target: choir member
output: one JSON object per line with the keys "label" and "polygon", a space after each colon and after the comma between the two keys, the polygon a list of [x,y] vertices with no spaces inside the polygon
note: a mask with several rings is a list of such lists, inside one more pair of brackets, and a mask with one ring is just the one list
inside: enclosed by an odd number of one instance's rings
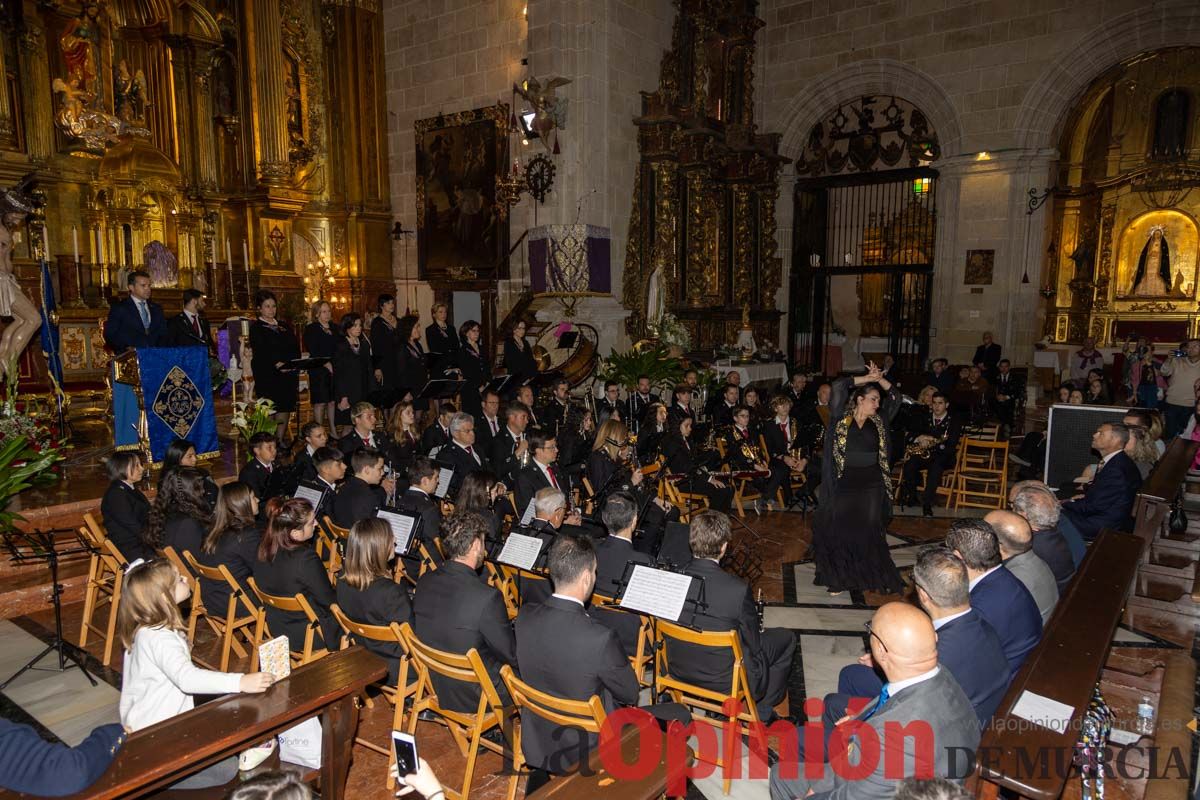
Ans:
{"label": "choir member", "polygon": [[443,370],[456,366],[457,352],[460,348],[461,344],[458,334],[448,322],[448,307],[446,303],[437,302],[432,305],[431,314],[434,320],[425,330],[425,340],[429,353],[435,357],[434,369],[439,375]]}
{"label": "choir member", "polygon": [[296,410],[298,394],[298,378],[297,373],[280,371],[287,362],[299,358],[300,354],[298,342],[289,328],[279,322],[277,315],[278,309],[276,295],[268,290],[260,290],[256,295],[255,300],[259,316],[250,326],[249,343],[252,351],[251,364],[256,396],[271,400],[275,405],[276,437],[281,438],[286,435],[288,421],[292,412]]}
{"label": "choir member", "polygon": [[398,335],[399,320],[396,315],[396,300],[391,294],[380,294],[377,299],[378,314],[371,320],[369,336],[374,368],[378,370],[379,382],[383,397],[382,406],[386,409],[391,408],[399,397],[399,390],[402,385],[398,349],[401,345]]}
{"label": "choir member", "polygon": [[503,365],[511,378],[505,390],[506,399],[511,399],[516,396],[518,387],[537,374],[537,366],[533,356],[532,349],[525,338],[526,324],[522,321],[518,321],[514,327],[509,337],[505,339],[504,348]]}
{"label": "choir member", "polygon": [[480,339],[481,325],[476,320],[467,320],[459,329],[462,344],[455,354],[455,364],[460,373],[461,379],[465,382],[460,392],[462,410],[476,417],[480,416],[482,411],[482,394],[491,377],[489,359],[483,351]]}
{"label": "choir member", "polygon": [[425,353],[420,342],[421,334],[418,317],[410,315],[400,319],[397,330],[399,343],[397,358],[400,389],[401,394],[406,390],[414,394],[413,406],[419,418],[429,407],[429,399],[417,397],[429,381]]}
{"label": "choir member", "polygon": [[312,321],[306,326],[303,336],[305,349],[310,357],[315,358],[320,357],[330,359],[325,364],[308,370],[309,393],[315,422],[333,427],[334,423],[334,404],[332,377],[333,369],[332,360],[338,335],[331,324],[332,308],[328,302],[322,300],[313,304],[311,310]]}
{"label": "choir member", "polygon": [[336,344],[333,365],[334,398],[336,402],[335,421],[344,430],[352,424],[350,414],[352,408],[359,402],[368,398],[376,384],[377,378],[382,372],[374,366],[370,341],[363,334],[362,316],[356,313],[348,313],[342,316],[340,326],[342,333]]}

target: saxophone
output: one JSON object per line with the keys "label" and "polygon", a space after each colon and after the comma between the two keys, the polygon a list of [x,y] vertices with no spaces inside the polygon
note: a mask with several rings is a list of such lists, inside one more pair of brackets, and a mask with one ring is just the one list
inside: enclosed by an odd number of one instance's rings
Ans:
{"label": "saxophone", "polygon": [[921,445],[918,441],[914,441],[906,447],[904,459],[907,460],[914,457],[919,458],[928,458],[934,449],[944,443],[948,436],[948,425],[947,430],[943,431],[934,441],[926,445]]}

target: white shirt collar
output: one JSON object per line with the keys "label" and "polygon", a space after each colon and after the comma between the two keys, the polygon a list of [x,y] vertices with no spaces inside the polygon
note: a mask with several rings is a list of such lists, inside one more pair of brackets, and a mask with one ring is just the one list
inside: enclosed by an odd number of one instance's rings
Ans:
{"label": "white shirt collar", "polygon": [[419,493],[426,497],[430,496],[416,485],[409,485],[408,491]]}
{"label": "white shirt collar", "polygon": [[902,690],[935,677],[939,671],[939,667],[935,666],[932,670],[910,678],[901,681],[891,682],[887,684],[889,698],[895,696]]}
{"label": "white shirt collar", "polygon": [[563,594],[555,593],[551,595],[552,597],[573,602],[578,604],[581,608],[584,607],[584,603],[576,598],[565,595]]}
{"label": "white shirt collar", "polygon": [[336,490],[335,484],[328,481],[319,475],[318,474],[318,479],[327,486],[328,486],[330,490]]}
{"label": "white shirt collar", "polygon": [[932,421],[936,424],[940,424],[940,423],[948,418],[948,413],[940,417],[932,417]]}
{"label": "white shirt collar", "polygon": [[984,573],[975,578],[971,579],[969,582],[969,592],[974,590],[978,583],[986,577],[997,570],[1002,568],[1003,564],[1001,564],[988,570]]}
{"label": "white shirt collar", "polygon": [[935,631],[952,621],[968,614],[972,609],[968,607],[968,608],[960,612],[948,616],[933,620],[933,626]]}
{"label": "white shirt collar", "polygon": [[519,441],[523,435],[522,433],[519,433],[512,430],[511,427],[506,426],[506,429],[510,435],[515,441]]}
{"label": "white shirt collar", "polygon": [[1101,458],[1100,465],[1102,466],[1107,465],[1110,460],[1118,453],[1122,452],[1122,450],[1117,450]]}
{"label": "white shirt collar", "polygon": [[310,445],[306,445],[306,451],[310,457],[315,453],[315,449]]}

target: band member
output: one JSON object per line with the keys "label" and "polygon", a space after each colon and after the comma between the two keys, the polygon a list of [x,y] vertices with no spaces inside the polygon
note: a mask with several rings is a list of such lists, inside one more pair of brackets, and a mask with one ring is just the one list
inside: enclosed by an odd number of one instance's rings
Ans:
{"label": "band member", "polygon": [[754,386],[747,386],[742,394],[742,404],[751,410],[751,416],[752,426],[757,429],[761,429],[763,423],[767,421],[771,416],[771,412],[767,404],[763,402],[760,390]]}
{"label": "band member", "polygon": [[620,386],[618,382],[611,380],[605,382],[604,389],[604,395],[596,402],[596,408],[597,414],[601,417],[600,422],[619,410],[623,411],[624,404],[619,398]]}
{"label": "band member", "polygon": [[449,422],[450,441],[438,451],[437,464],[453,469],[453,474],[448,491],[451,496],[457,495],[458,489],[467,475],[474,471],[490,469],[490,465],[475,447],[475,419],[465,412],[454,413]]}
{"label": "band member", "polygon": [[425,352],[421,346],[419,320],[416,316],[409,315],[400,319],[397,329],[398,344],[397,353],[399,386],[396,390],[402,396],[406,390],[414,395],[413,406],[419,419],[429,407],[429,399],[418,397],[428,382],[429,378],[427,369]]}
{"label": "band member", "polygon": [[478,448],[490,457],[495,438],[499,433],[504,424],[504,419],[499,415],[500,403],[500,398],[498,394],[489,390],[484,392],[481,405],[481,413],[476,415],[476,440]]}
{"label": "band member", "polygon": [[902,478],[904,490],[900,500],[901,505],[915,505],[917,487],[920,481],[920,472],[926,472],[926,483],[921,499],[924,516],[933,517],[932,508],[943,473],[954,466],[961,429],[961,423],[950,415],[948,399],[941,392],[934,392],[931,401],[932,414],[924,428],[916,430],[910,440],[910,447],[923,448],[924,454],[917,452],[910,453],[903,467]]}
{"label": "band member", "polygon": [[344,481],[332,505],[332,518],[335,524],[343,528],[351,528],[356,522],[374,516],[378,510],[386,505],[388,496],[394,492],[394,481],[384,478],[384,456],[378,449],[360,448],[351,457],[352,476]]}
{"label": "band member", "polygon": [[[440,503],[433,496],[438,484],[440,469],[432,460],[424,456],[417,456],[410,466],[408,474],[409,486],[404,492],[397,496],[395,507],[421,517],[421,522],[418,535],[420,540],[426,542],[426,549],[436,566],[441,566],[442,560],[434,541],[440,534],[442,520]],[[417,551],[415,547],[409,549],[411,555],[404,557],[405,568],[414,576],[419,570],[416,555]]]}
{"label": "band member", "polygon": [[665,461],[664,468],[675,485],[682,492],[702,495],[707,498],[710,507],[727,513],[732,503],[733,491],[726,483],[708,474],[708,467],[713,460],[710,456],[695,450],[690,441],[694,424],[690,417],[677,418],[671,431],[663,440],[662,452]]}
{"label": "band member", "polygon": [[249,444],[253,456],[240,471],[238,480],[250,487],[260,502],[265,502],[268,481],[275,467],[277,441],[273,435],[265,432],[260,432],[250,437]]}
{"label": "band member", "polygon": [[508,375],[512,377],[505,390],[508,399],[515,399],[518,388],[537,375],[537,366],[530,346],[525,338],[526,326],[524,321],[517,321],[509,337],[505,339],[504,346],[503,365]]}
{"label": "band member", "polygon": [[354,451],[366,447],[376,449],[386,453],[393,443],[385,432],[375,430],[377,419],[377,412],[374,406],[366,401],[361,401],[352,407],[351,412],[352,430],[339,440],[338,447],[346,457],[348,462]]}
{"label": "band member", "polygon": [[459,331],[461,346],[455,353],[455,364],[464,383],[460,393],[462,410],[476,417],[480,416],[482,409],[482,393],[491,377],[490,361],[483,352],[480,342],[481,325],[476,320],[468,320],[462,324]]}
{"label": "band member", "polygon": [[659,397],[651,392],[651,383],[649,377],[645,375],[639,375],[636,381],[635,391],[631,391],[626,402],[630,424],[634,426],[635,432],[640,432],[640,426],[645,417],[645,412],[651,404],[659,402]]}
{"label": "band member", "polygon": [[645,486],[644,477],[637,463],[632,461],[633,448],[630,444],[628,431],[624,423],[609,419],[598,432],[596,442],[588,458],[586,475],[594,493],[593,500],[597,508],[601,507],[609,496],[615,492],[627,492],[634,496],[643,512],[643,537],[636,546],[643,552],[652,554],[657,552],[668,519],[678,519],[678,511],[657,497],[652,497],[653,490]]}
{"label": "band member", "polygon": [[542,427],[556,437],[560,436],[563,431],[569,424],[572,411],[569,392],[570,385],[568,380],[564,378],[556,378],[551,385],[551,396],[543,406],[536,412],[538,417],[542,420]]}
{"label": "band member", "polygon": [[740,389],[732,384],[725,384],[720,394],[710,400],[710,407],[707,411],[708,418],[717,426],[727,426],[733,424],[733,411],[739,405],[740,395]]}
{"label": "band member", "polygon": [[171,346],[181,347],[186,346],[204,346],[209,353],[213,350],[212,336],[207,319],[203,316],[204,302],[204,294],[198,290],[189,288],[184,290],[182,296],[182,312],[167,323],[167,340]]}
{"label": "band member", "polygon": [[515,485],[516,475],[529,450],[529,443],[525,437],[529,419],[529,409],[522,403],[512,402],[505,408],[505,424],[494,438],[491,453],[491,463],[499,478],[511,487]]}
{"label": "band member", "polygon": [[784,388],[783,392],[792,402],[792,415],[798,418],[802,413],[804,405],[811,401],[808,389],[809,378],[807,374],[802,372],[793,372],[790,377],[790,381]]}
{"label": "band member", "polygon": [[461,345],[458,334],[454,327],[447,323],[448,315],[448,307],[446,303],[437,302],[432,305],[431,314],[434,320],[425,330],[425,339],[428,350],[435,358],[434,370],[439,374],[444,370],[456,365],[457,353]]}
{"label": "band member", "polygon": [[637,446],[639,459],[643,462],[648,463],[654,460],[660,453],[664,437],[668,434],[672,427],[670,416],[666,406],[660,402],[649,405],[639,428]]}
{"label": "band member", "polygon": [[769,459],[772,471],[779,471],[783,478],[780,484],[786,502],[791,503],[791,475],[804,473],[807,467],[807,459],[796,454],[798,443],[798,426],[790,415],[792,401],[785,395],[778,395],[771,401],[771,406],[774,411],[774,418],[762,425],[761,430],[762,438],[766,446],[766,455]]}
{"label": "band member", "polygon": [[675,417],[686,416],[691,418],[694,422],[697,416],[691,406],[693,395],[693,389],[686,384],[678,384],[673,391],[673,403],[669,410],[670,416]]}
{"label": "band member", "polygon": [[750,483],[761,496],[755,505],[757,511],[764,502],[768,510],[772,508],[778,491],[789,475],[787,468],[773,468],[759,448],[759,438],[757,429],[753,427],[750,408],[739,405],[733,410],[733,424],[721,434],[725,451],[725,463],[732,472],[758,472],[767,474],[751,479]]}
{"label": "band member", "polygon": [[535,408],[535,399],[532,387],[527,385],[519,387],[516,393],[516,400],[525,405],[529,412],[529,423],[528,427],[530,431],[536,430],[549,429],[549,424],[539,417],[538,409]]}
{"label": "band member", "polygon": [[559,449],[557,440],[547,432],[537,431],[528,435],[528,444],[532,459],[530,464],[517,472],[515,484],[518,511],[523,513],[530,499],[542,488],[551,487],[569,496],[570,488],[569,478],[556,463]]}
{"label": "band member", "polygon": [[458,411],[453,404],[447,401],[440,404],[437,419],[422,432],[420,443],[420,453],[427,455],[434,454],[434,450],[443,446],[450,441],[449,423],[451,418]]}

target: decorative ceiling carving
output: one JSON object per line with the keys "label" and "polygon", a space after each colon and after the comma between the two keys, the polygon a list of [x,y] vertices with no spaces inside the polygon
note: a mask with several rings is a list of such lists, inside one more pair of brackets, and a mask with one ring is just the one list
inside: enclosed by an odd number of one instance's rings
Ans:
{"label": "decorative ceiling carving", "polygon": [[876,171],[882,169],[926,166],[938,158],[940,152],[937,135],[923,112],[905,99],[889,96],[864,96],[853,102],[841,105],[826,119],[814,125],[809,134],[804,150],[796,162],[796,174],[802,177],[817,177],[844,173]]}

